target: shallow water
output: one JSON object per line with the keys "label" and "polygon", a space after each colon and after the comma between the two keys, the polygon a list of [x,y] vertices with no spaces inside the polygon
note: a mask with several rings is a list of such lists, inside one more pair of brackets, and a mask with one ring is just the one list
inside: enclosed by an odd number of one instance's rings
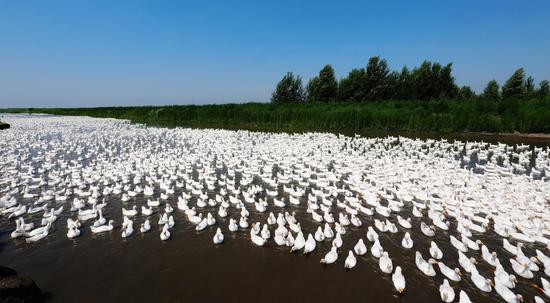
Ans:
{"label": "shallow water", "polygon": [[[176,193],[167,200],[175,209],[173,213],[176,223],[167,242],[159,240],[158,212],[152,216],[150,233],[139,234],[139,226],[145,219],[140,215],[134,218],[134,233],[129,239],[121,239],[120,232],[122,217],[120,206],[143,205],[147,199],[140,196],[130,202],[120,203],[120,196],[108,196],[104,216],[116,220],[114,232],[93,235],[88,227],[90,222],[83,224],[81,236],[72,240],[66,238],[66,217],[74,217],[74,213],[68,212],[69,202],[50,202],[50,206],[65,205],[65,210],[54,225],[54,229],[47,238],[30,245],[19,239],[11,239],[10,234],[14,227],[13,220],[0,216],[0,264],[16,269],[21,276],[31,277],[49,295],[50,302],[302,302],[440,302],[438,288],[444,277],[436,267],[437,276],[432,278],[423,275],[414,265],[414,253],[417,249],[427,259],[430,241],[436,241],[444,254],[443,261],[452,268],[459,267],[457,250],[448,243],[449,235],[459,236],[453,219],[449,232],[437,229],[435,238],[424,237],[419,230],[420,221],[428,219],[410,216],[411,206],[406,206],[397,214],[411,218],[413,227],[411,234],[414,241],[414,249],[406,250],[400,246],[405,229],[398,225],[399,231],[395,234],[379,232],[381,245],[388,251],[394,265],[402,266],[407,285],[405,291],[401,296],[394,290],[390,275],[380,272],[377,259],[370,255],[371,243],[366,240],[367,226],[372,226],[375,218],[386,219],[376,213],[372,216],[358,214],[363,223],[362,227],[347,226],[337,264],[323,265],[318,262],[330,248],[330,241],[319,242],[315,251],[308,255],[289,252],[289,247],[279,247],[271,239],[265,247],[255,246],[250,240],[249,229],[232,233],[226,229],[230,217],[238,217],[238,210],[230,207],[228,218],[216,216],[217,224],[198,233],[182,212],[175,207],[182,189],[176,189]],[[456,303],[460,289],[465,290],[473,302],[503,302],[495,292],[487,294],[476,288],[464,271],[462,281],[451,283],[456,293]],[[514,273],[507,260],[511,255],[502,249],[502,239],[491,231],[481,235],[472,231],[474,239],[481,239],[491,251],[497,251],[503,265],[509,273]],[[295,212],[305,234],[314,233],[318,225],[306,211],[308,188],[300,206],[287,205],[284,210]],[[540,284],[540,277],[544,276],[542,265],[532,281],[518,278],[519,282],[514,291],[523,295],[527,302],[531,302],[534,295],[544,296],[530,284]],[[349,271],[343,268],[344,259],[360,237],[364,239],[369,251],[365,256],[357,256],[357,266]],[[250,213],[249,222],[265,222],[268,212],[280,213],[280,209],[270,203],[266,213],[260,213],[248,206]],[[470,252],[479,262],[478,268],[482,276],[493,278],[492,268],[482,260],[479,252]],[[524,251],[528,256],[535,255],[535,247],[548,254],[548,250],[542,244],[527,244]],[[213,245],[212,238],[218,225],[226,236],[223,244]],[[199,212],[217,214],[217,208],[208,206]],[[39,216],[25,215],[26,221],[31,222]],[[279,196],[287,196],[279,184]],[[153,199],[159,198],[159,190],[157,186]],[[334,206],[335,218],[341,210]],[[213,199],[217,191],[207,193]],[[337,197],[341,202],[345,198],[341,195]],[[196,204],[194,197],[189,205]]]}

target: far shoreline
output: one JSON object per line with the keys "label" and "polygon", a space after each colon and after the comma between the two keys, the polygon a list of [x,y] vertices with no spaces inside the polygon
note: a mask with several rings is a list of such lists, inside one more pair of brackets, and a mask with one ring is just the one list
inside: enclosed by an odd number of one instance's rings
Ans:
{"label": "far shoreline", "polygon": [[360,135],[366,137],[376,137],[401,136],[413,138],[417,137],[423,139],[441,139],[467,141],[487,141],[493,143],[500,142],[500,139],[505,139],[506,143],[542,145],[550,145],[550,134],[542,133],[523,133],[516,131],[511,133],[479,132],[465,131],[457,132],[415,130],[383,129],[369,129],[367,128],[359,130],[343,129],[303,129],[299,130],[286,126],[277,127],[277,128],[251,124],[237,126],[230,124],[223,125],[218,123],[210,124],[196,125],[192,124],[188,125],[168,125],[154,121],[136,121],[128,118],[104,117],[98,117],[91,115],[73,115],[69,114],[65,115],[60,114],[17,112],[0,112],[0,115],[23,114],[42,116],[54,115],[55,116],[71,116],[76,117],[83,116],[95,118],[110,118],[128,120],[132,123],[139,123],[147,125],[151,127],[165,127],[169,128],[180,127],[185,127],[201,129],[247,130],[249,131],[279,133],[281,132],[292,133],[317,132],[324,132],[349,136]]}

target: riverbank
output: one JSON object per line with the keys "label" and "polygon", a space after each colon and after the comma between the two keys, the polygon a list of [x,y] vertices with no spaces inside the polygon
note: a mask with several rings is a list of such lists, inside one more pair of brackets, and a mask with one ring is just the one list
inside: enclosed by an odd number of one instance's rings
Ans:
{"label": "riverbank", "polygon": [[450,100],[418,101],[343,102],[325,103],[308,103],[288,104],[254,103],[207,105],[184,105],[128,107],[65,108],[5,109],[0,109],[0,112],[23,113],[35,113],[127,119],[137,123],[146,123],[154,126],[239,129],[276,132],[280,131],[291,132],[320,131],[350,134],[361,134],[377,130],[388,132],[396,131],[403,132],[432,132],[444,134],[457,133],[470,133],[514,137],[547,139],[550,135],[550,98],[545,99],[523,100],[515,102],[478,100],[464,101]]}

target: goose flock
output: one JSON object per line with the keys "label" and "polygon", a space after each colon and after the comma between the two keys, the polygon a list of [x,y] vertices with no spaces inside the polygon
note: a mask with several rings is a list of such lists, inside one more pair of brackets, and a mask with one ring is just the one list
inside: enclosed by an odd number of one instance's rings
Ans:
{"label": "goose flock", "polygon": [[[387,290],[406,296],[408,277],[422,275],[434,280],[439,288],[424,290],[438,292],[442,302],[470,302],[471,292],[489,294],[498,302],[544,302],[550,298],[550,210],[550,149],[527,146],[439,140],[421,140],[402,137],[369,138],[320,133],[293,134],[180,128],[166,129],[133,124],[125,120],[51,116],[7,117],[13,127],[0,133],[0,221],[13,240],[24,245],[39,245],[54,233],[75,241],[94,233],[115,233],[126,241],[138,241],[136,233],[153,233],[168,244],[177,225],[189,225],[211,238],[213,245],[222,245],[230,232],[244,235],[230,241],[250,241],[250,246],[283,247],[298,257],[321,250],[320,266],[342,266],[348,270],[375,261],[378,273],[392,278]],[[399,250],[385,248],[380,239],[386,235],[398,237]],[[415,264],[397,264],[391,255],[410,255]],[[359,239],[344,246],[351,232],[361,233]],[[524,298],[527,287],[536,290],[537,294]],[[491,245],[481,240],[488,238],[497,244]],[[464,281],[476,287],[464,287]]]}

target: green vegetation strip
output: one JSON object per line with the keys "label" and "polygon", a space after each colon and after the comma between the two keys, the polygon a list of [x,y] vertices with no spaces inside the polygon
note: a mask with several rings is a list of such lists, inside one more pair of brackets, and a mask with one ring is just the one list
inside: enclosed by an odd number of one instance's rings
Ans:
{"label": "green vegetation strip", "polygon": [[480,132],[503,133],[519,132],[524,133],[550,133],[550,97],[524,100],[469,100],[395,101],[389,100],[370,102],[292,103],[288,104],[256,103],[210,105],[190,105],[127,107],[69,108],[0,109],[0,112],[21,113],[35,113],[127,119],[133,122],[172,127],[178,126],[208,128],[242,129],[262,131],[284,131],[297,132],[304,131],[355,132],[360,133],[365,130],[385,130],[455,132]]}

